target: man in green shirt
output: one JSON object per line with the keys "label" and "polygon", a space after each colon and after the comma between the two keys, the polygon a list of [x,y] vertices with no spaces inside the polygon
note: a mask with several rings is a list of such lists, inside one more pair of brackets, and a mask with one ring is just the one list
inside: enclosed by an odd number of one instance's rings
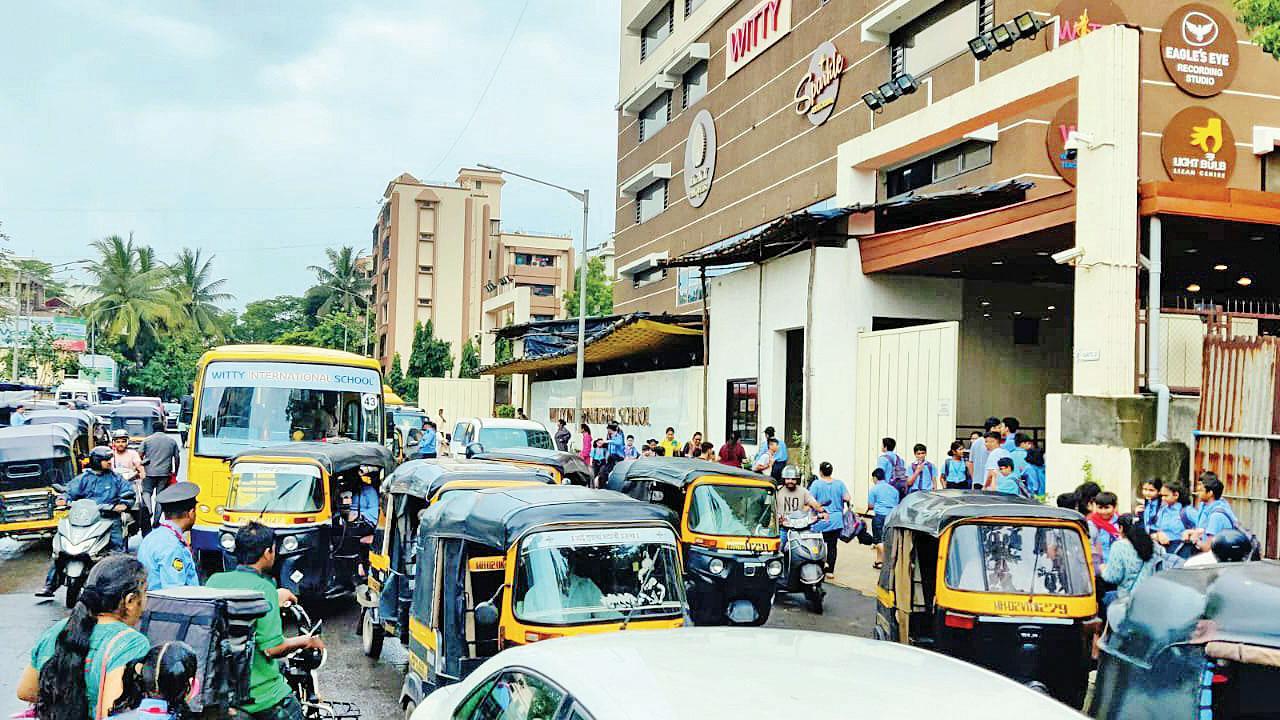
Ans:
{"label": "man in green shirt", "polygon": [[235,540],[235,553],[239,565],[234,571],[218,573],[208,579],[206,587],[260,591],[270,606],[270,610],[255,622],[255,650],[250,669],[250,701],[240,709],[258,720],[302,720],[303,714],[299,701],[291,692],[277,665],[276,659],[302,648],[324,649],[324,645],[320,638],[303,636],[285,639],[280,613],[280,599],[272,574],[276,558],[273,530],[255,522],[251,522],[238,530]]}

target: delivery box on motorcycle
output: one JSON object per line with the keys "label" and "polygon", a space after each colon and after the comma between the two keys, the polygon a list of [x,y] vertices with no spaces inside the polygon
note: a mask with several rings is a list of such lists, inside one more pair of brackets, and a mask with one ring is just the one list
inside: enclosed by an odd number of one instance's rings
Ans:
{"label": "delivery box on motorcycle", "polygon": [[198,660],[199,694],[188,703],[197,714],[207,709],[224,710],[246,704],[249,700],[249,669],[254,649],[254,622],[268,612],[271,606],[260,592],[240,590],[226,590],[202,587],[177,587],[148,593],[148,604],[141,620],[140,629],[155,644],[172,641],[184,641],[194,649]]}

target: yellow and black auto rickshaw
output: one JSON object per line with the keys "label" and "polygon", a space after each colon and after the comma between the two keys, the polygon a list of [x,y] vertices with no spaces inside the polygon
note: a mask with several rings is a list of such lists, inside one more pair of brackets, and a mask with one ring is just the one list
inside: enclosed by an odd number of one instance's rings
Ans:
{"label": "yellow and black auto rickshaw", "polygon": [[679,545],[671,512],[661,506],[637,501],[615,492],[570,486],[526,486],[456,494],[434,505],[423,516],[417,539],[417,566],[409,623],[409,666],[400,701],[409,712],[431,691],[464,678],[481,663],[502,649],[557,637],[622,630],[673,628],[685,625],[687,615]]}
{"label": "yellow and black auto rickshaw", "polygon": [[540,448],[522,447],[494,450],[475,454],[472,459],[502,462],[514,465],[544,469],[552,473],[557,483],[590,486],[593,475],[591,469],[578,454]]}
{"label": "yellow and black auto rickshaw", "polygon": [[775,485],[763,476],[742,469],[696,459],[656,457],[619,464],[608,480],[608,487],[640,500],[660,504],[677,513],[686,564],[684,569],[694,623],[764,625],[770,613],[778,579],[783,569],[775,507]]}
{"label": "yellow and black auto rickshaw", "polygon": [[391,473],[382,485],[379,517],[369,557],[369,573],[364,586],[357,589],[356,597],[362,606],[361,631],[364,652],[371,657],[379,657],[385,636],[399,637],[402,643],[408,643],[408,610],[412,595],[412,578],[415,573],[417,529],[421,513],[438,500],[463,491],[472,492],[482,489],[520,484],[553,484],[553,478],[547,471],[488,462],[441,459],[407,461]]}
{"label": "yellow and black auto rickshaw", "polygon": [[366,537],[372,537],[375,524],[362,520],[357,511],[359,496],[369,484],[376,490],[392,466],[391,453],[380,444],[369,442],[301,442],[244,451],[230,459],[229,488],[225,506],[221,510],[223,524],[219,542],[224,552],[223,567],[234,568],[235,530],[252,520],[274,528],[278,558],[275,569],[277,584],[303,597],[336,596],[355,590],[354,579]]}
{"label": "yellow and black auto rickshaw", "polygon": [[0,427],[0,536],[24,540],[52,537],[63,511],[57,509],[57,496],[61,493],[54,486],[65,487],[77,473],[74,445],[77,433],[72,426],[60,423]]}
{"label": "yellow and black auto rickshaw", "polygon": [[1004,494],[953,490],[909,494],[888,519],[885,528],[885,558],[878,584],[875,638],[928,648],[978,665],[1036,687],[1077,708],[1083,704],[1091,658],[1091,643],[1099,625],[1087,530],[1081,514]]}
{"label": "yellow and black auto rickshaw", "polygon": [[129,435],[129,447],[135,449],[141,445],[142,441],[155,432],[164,432],[166,422],[164,414],[159,407],[151,403],[127,402],[114,407],[109,417],[111,431],[125,430]]}
{"label": "yellow and black auto rickshaw", "polygon": [[31,425],[63,424],[72,428],[75,434],[73,448],[77,468],[82,467],[91,449],[96,446],[102,444],[108,433],[106,427],[100,424],[97,416],[88,411],[69,408],[32,410],[26,414],[26,424]]}

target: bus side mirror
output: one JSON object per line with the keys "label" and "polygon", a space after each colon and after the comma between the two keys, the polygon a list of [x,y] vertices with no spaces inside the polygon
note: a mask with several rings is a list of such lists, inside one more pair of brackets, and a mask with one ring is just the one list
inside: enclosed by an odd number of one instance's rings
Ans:
{"label": "bus side mirror", "polygon": [[485,450],[482,444],[478,443],[471,443],[465,447],[465,457],[469,459],[473,458],[475,455],[483,453]]}
{"label": "bus side mirror", "polygon": [[193,416],[194,398],[187,394],[180,399],[180,410],[179,417],[181,422],[185,424],[191,424]]}
{"label": "bus side mirror", "polygon": [[490,627],[496,626],[499,621],[499,614],[497,609],[492,601],[487,601],[477,605],[474,610],[474,619],[477,626]]}

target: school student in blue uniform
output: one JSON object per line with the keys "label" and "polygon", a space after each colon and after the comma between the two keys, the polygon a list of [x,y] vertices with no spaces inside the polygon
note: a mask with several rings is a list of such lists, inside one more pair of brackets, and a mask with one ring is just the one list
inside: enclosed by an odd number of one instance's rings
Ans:
{"label": "school student in blue uniform", "polygon": [[1204,472],[1199,478],[1196,489],[1200,504],[1193,516],[1195,526],[1184,532],[1182,536],[1184,541],[1190,542],[1201,552],[1210,550],[1213,537],[1220,532],[1227,529],[1240,529],[1239,523],[1230,506],[1222,497],[1224,485],[1214,472]]}
{"label": "school student in blue uniform", "polygon": [[927,447],[923,444],[918,443],[912,448],[915,459],[910,468],[911,474],[908,480],[908,493],[933,490],[937,489],[939,474],[937,466],[927,459]]}
{"label": "school student in blue uniform", "polygon": [[951,444],[943,472],[947,489],[970,489],[972,485],[967,463],[964,458],[964,443],[956,441]]}
{"label": "school student in blue uniform", "polygon": [[1188,530],[1195,526],[1188,510],[1185,491],[1179,483],[1169,482],[1162,485],[1159,490],[1160,504],[1156,512],[1153,523],[1147,527],[1155,542],[1165,547],[1168,553],[1177,554],[1183,545],[1182,536]]}
{"label": "school student in blue uniform", "polygon": [[185,535],[195,524],[195,511],[199,489],[194,483],[182,482],[169,487],[157,495],[156,499],[164,516],[157,527],[142,540],[138,550],[138,558],[147,570],[147,591],[161,590],[172,587],[199,586],[199,579],[195,562]]}
{"label": "school student in blue uniform", "polygon": [[897,489],[887,479],[883,468],[877,467],[872,473],[872,485],[868,492],[868,509],[873,514],[872,525],[873,543],[876,554],[876,560],[872,567],[878,569],[883,566],[884,554],[884,526],[887,518],[899,504],[901,497]]}

